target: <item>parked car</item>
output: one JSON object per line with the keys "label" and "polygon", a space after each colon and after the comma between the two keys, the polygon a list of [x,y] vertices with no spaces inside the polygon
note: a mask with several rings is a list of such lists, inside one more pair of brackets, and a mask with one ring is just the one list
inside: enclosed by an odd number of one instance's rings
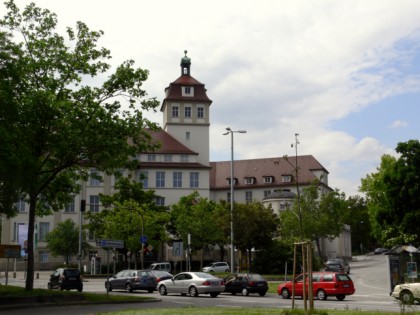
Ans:
{"label": "parked car", "polygon": [[407,304],[413,304],[415,300],[416,301],[420,302],[420,283],[407,283],[403,284],[400,284],[395,286],[391,294],[390,295],[396,299],[400,300],[402,303]]}
{"label": "parked car", "polygon": [[145,290],[151,293],[156,290],[157,283],[158,283],[154,275],[150,271],[146,270],[122,270],[115,275],[110,278],[109,281],[105,281],[105,288],[108,287],[108,291],[117,290],[124,290],[131,293],[135,290]]}
{"label": "parked car", "polygon": [[158,285],[158,290],[161,295],[166,295],[169,293],[177,293],[183,295],[189,294],[190,296],[195,297],[201,294],[210,294],[211,297],[217,297],[225,288],[223,279],[221,279],[210,274],[202,272],[183,272],[176,275],[171,279],[160,281]]}
{"label": "parked car", "polygon": [[350,274],[350,267],[348,261],[344,259],[331,259],[327,261],[325,265],[325,271],[329,271],[342,272],[349,274]]}
{"label": "parked car", "polygon": [[170,279],[174,276],[170,273],[162,270],[149,270],[153,275],[158,283],[163,280]]}
{"label": "parked car", "polygon": [[166,271],[170,273],[171,271],[171,264],[168,262],[158,262],[156,263],[152,263],[149,267],[148,269],[157,270],[161,270]]}
{"label": "parked car", "polygon": [[56,270],[50,277],[50,281],[48,283],[48,289],[52,289],[56,288],[60,290],[68,290],[75,289],[80,292],[84,291],[83,290],[83,280],[79,270],[75,268],[60,268]]}
{"label": "parked car", "polygon": [[374,254],[379,255],[377,254],[382,254],[388,251],[388,249],[384,248],[377,248],[374,250]]}
{"label": "parked car", "polygon": [[245,296],[247,296],[251,293],[257,293],[261,296],[265,296],[268,290],[268,284],[266,280],[262,276],[258,274],[248,273],[239,273],[237,274],[232,274],[224,278],[225,286],[225,291],[233,294],[240,293]]}
{"label": "parked car", "polygon": [[230,271],[230,267],[229,266],[226,262],[213,262],[203,268],[202,272],[228,272]]}
{"label": "parked car", "polygon": [[[339,301],[344,300],[346,295],[351,295],[355,293],[355,288],[352,280],[347,274],[336,272],[315,272],[312,274],[313,290],[313,295],[320,300],[325,300],[329,296],[335,296]],[[293,281],[288,281],[278,286],[278,294],[282,296],[285,299],[291,298]],[[294,279],[295,287],[295,296],[303,296],[303,273]],[[307,291],[308,293],[309,285],[309,279],[307,279]]]}

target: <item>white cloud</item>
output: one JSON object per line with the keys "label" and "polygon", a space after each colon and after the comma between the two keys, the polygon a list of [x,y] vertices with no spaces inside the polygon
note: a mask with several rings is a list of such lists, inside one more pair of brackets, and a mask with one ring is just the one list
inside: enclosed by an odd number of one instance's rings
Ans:
{"label": "white cloud", "polygon": [[399,120],[395,120],[390,126],[392,128],[403,128],[408,126],[408,123],[404,121]]}

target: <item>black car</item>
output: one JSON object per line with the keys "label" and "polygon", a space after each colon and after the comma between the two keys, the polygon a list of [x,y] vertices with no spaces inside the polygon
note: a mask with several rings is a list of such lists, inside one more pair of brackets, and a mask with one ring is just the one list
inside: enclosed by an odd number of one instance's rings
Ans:
{"label": "black car", "polygon": [[169,279],[173,278],[173,275],[170,273],[166,271],[162,270],[147,270],[151,272],[156,279],[157,282],[161,282],[160,281]]}
{"label": "black car", "polygon": [[346,260],[342,259],[331,259],[327,261],[325,265],[325,271],[330,271],[341,272],[345,273],[350,274],[350,268],[349,264]]}
{"label": "black car", "polygon": [[108,287],[108,291],[117,290],[124,290],[127,292],[132,292],[135,290],[145,290],[151,293],[156,290],[157,284],[158,283],[155,277],[150,270],[122,270],[115,275],[105,282],[105,288]]}
{"label": "black car", "polygon": [[247,296],[251,293],[257,293],[261,296],[265,296],[268,290],[268,283],[261,275],[253,273],[236,273],[228,276],[224,278],[225,286],[225,291],[233,294],[240,293],[245,296]]}
{"label": "black car", "polygon": [[79,270],[75,268],[59,268],[50,276],[50,280],[48,283],[48,289],[52,289],[56,288],[60,290],[68,290],[75,289],[80,292],[84,291],[83,290],[83,280]]}

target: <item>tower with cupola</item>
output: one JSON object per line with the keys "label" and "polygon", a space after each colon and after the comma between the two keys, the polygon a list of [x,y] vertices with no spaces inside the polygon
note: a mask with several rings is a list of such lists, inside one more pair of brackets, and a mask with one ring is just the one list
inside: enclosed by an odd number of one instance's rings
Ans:
{"label": "tower with cupola", "polygon": [[163,129],[181,143],[195,152],[198,153],[197,162],[204,165],[209,165],[209,148],[210,106],[212,102],[208,97],[206,93],[205,85],[201,83],[191,76],[191,60],[187,55],[187,50],[181,61],[181,76],[169,85],[165,90],[165,98],[162,103],[161,110],[163,114]]}

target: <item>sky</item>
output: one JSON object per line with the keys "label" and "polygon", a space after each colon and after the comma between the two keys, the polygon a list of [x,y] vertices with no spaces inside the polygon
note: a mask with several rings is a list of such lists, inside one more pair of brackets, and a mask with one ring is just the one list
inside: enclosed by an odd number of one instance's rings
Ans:
{"label": "sky", "polygon": [[[104,30],[104,35],[98,44],[110,50],[113,57],[110,62],[114,68],[125,60],[133,59],[138,67],[149,70],[150,74],[144,85],[149,97],[155,97],[162,103],[165,88],[181,75],[180,62],[186,49],[191,60],[191,75],[206,86],[208,97],[213,101],[210,110],[210,161],[231,161],[231,138],[223,135],[227,126],[234,130],[247,130],[246,134],[234,133],[234,160],[291,156],[296,155],[296,147],[290,147],[298,139],[297,154],[314,156],[329,172],[329,186],[350,196],[359,194],[360,180],[376,170],[384,153],[397,156],[395,149],[398,143],[420,138],[420,0],[347,1],[325,0],[214,0],[210,1],[188,0],[179,1],[167,0],[74,0],[70,1],[58,0],[14,0],[20,8],[32,2],[57,14],[62,36],[66,27],[75,27],[77,21],[82,21],[92,30]],[[162,113],[146,113],[147,118],[162,124]],[[4,16],[5,8],[1,3],[0,16]]]}

